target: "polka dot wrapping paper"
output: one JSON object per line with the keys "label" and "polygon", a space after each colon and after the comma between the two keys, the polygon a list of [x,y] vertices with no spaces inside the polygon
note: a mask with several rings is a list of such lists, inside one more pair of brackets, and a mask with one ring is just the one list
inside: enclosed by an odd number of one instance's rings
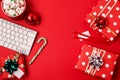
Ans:
{"label": "polka dot wrapping paper", "polygon": [[[117,61],[118,55],[116,54],[111,53],[105,50],[90,46],[91,45],[85,45],[81,48],[81,52],[79,56],[78,57],[78,61],[75,67],[75,68],[91,75],[106,79],[107,80],[111,80],[112,76],[113,75],[115,66]],[[95,58],[92,57],[91,59],[92,54],[93,55],[95,54],[100,55],[100,57],[96,57],[96,61],[95,59],[94,61]],[[102,65],[99,64],[102,62]],[[93,66],[94,65],[96,66]],[[100,68],[97,68],[98,67]]]}
{"label": "polka dot wrapping paper", "polygon": [[[25,74],[25,68],[24,61],[24,57],[21,53],[17,63],[18,64],[17,71],[15,71],[11,74],[8,72],[7,71],[5,68],[2,67],[4,67],[7,60],[13,60],[14,56],[15,55],[10,55],[5,57],[1,57],[0,60],[1,64],[0,65],[2,68],[2,78],[5,79],[18,79],[22,78]],[[11,66],[10,65],[10,67],[11,67]],[[12,68],[13,68],[13,67],[12,66]]]}
{"label": "polka dot wrapping paper", "polygon": [[[117,0],[100,0],[96,6],[94,7],[93,7],[92,11],[88,14],[85,20],[87,21],[88,24],[89,22],[89,26],[95,30],[99,31],[101,34],[102,32],[102,34],[105,39],[107,38],[107,40],[112,41],[116,38],[119,33],[120,29],[120,13],[119,15],[120,11],[120,2]],[[101,20],[97,17],[103,17],[106,19]],[[98,20],[96,24],[96,19],[100,20],[99,21],[98,23]],[[100,26],[106,26],[103,28],[101,28],[102,27]],[[96,26],[96,25],[100,27],[100,28],[97,27]]]}

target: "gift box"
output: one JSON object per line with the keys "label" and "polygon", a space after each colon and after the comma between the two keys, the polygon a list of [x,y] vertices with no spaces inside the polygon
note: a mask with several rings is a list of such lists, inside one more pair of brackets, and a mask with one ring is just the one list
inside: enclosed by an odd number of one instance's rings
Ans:
{"label": "gift box", "polygon": [[99,48],[93,47],[89,45],[84,45],[82,48],[81,52],[78,58],[78,61],[75,67],[75,68],[91,75],[94,76],[103,78],[107,80],[111,80],[112,76],[114,72],[114,68],[116,64],[118,56],[117,54],[114,54],[105,50]]}
{"label": "gift box", "polygon": [[15,78],[19,79],[22,78],[25,74],[25,69],[24,60],[24,56],[21,54],[14,54],[16,55],[11,55],[4,57],[2,57],[0,58],[2,70],[2,75],[3,79],[17,79]]}
{"label": "gift box", "polygon": [[89,22],[89,26],[94,30],[99,31],[102,35],[102,37],[107,38],[107,42],[108,40],[111,41],[112,41],[116,38],[120,31],[120,25],[119,27],[120,23],[120,13],[119,15],[120,11],[120,2],[117,0],[100,0],[96,6],[94,7],[93,7],[92,11],[88,14],[85,20],[87,21],[88,24]]}

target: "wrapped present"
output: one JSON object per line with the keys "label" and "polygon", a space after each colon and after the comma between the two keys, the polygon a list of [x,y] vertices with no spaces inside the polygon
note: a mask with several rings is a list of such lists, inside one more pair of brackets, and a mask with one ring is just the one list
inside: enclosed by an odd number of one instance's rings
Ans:
{"label": "wrapped present", "polygon": [[2,57],[0,58],[2,70],[2,75],[3,79],[13,79],[18,78],[19,79],[25,75],[25,69],[24,60],[24,56],[22,54],[18,54],[18,53],[14,55],[5,56],[7,57]]}
{"label": "wrapped present", "polygon": [[116,64],[118,56],[119,55],[115,54],[109,52],[105,50],[90,46],[91,45],[84,45],[82,48],[81,53],[78,58],[78,61],[75,67],[77,69],[85,72],[86,73],[90,74],[91,75],[103,78],[107,80],[111,80],[111,78],[114,72],[114,68]]}
{"label": "wrapped present", "polygon": [[120,1],[116,0],[100,0],[96,6],[94,7],[93,7],[92,11],[88,14],[85,20],[88,22],[90,27],[94,30],[96,30],[100,32],[105,39],[107,38],[107,42],[108,40],[111,41],[112,41],[116,38],[120,31],[120,25],[119,27],[120,23],[120,13],[119,15],[120,11]]}

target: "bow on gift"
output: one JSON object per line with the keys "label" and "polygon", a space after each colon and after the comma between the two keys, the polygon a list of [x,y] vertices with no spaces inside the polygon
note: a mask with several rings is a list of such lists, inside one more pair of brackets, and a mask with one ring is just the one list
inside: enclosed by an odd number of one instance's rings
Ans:
{"label": "bow on gift", "polygon": [[99,70],[102,65],[103,65],[103,61],[99,54],[96,53],[96,54],[90,56],[89,59],[89,64],[92,68],[97,69]]}
{"label": "bow on gift", "polygon": [[91,16],[93,19],[94,17],[93,24],[90,24],[90,26],[94,26],[93,30],[94,29],[101,29],[105,28],[111,32],[114,36],[117,36],[117,34],[111,30],[108,26],[109,23],[106,17],[98,16],[94,16],[91,14],[88,15]]}
{"label": "bow on gift", "polygon": [[89,73],[87,74],[95,75],[96,72],[100,70],[100,67],[102,67],[104,63],[103,58],[106,52],[105,50],[99,49],[94,47],[92,52],[90,56],[88,58],[88,64],[87,64],[85,72]]}
{"label": "bow on gift", "polygon": [[[10,78],[14,78],[14,76],[16,77],[19,79],[24,75],[24,71],[23,71],[24,65],[23,64],[20,64],[21,61],[20,60],[22,59],[22,55],[20,53],[15,54],[14,56],[8,56],[8,59],[4,62],[4,64],[2,65],[3,67],[0,69],[2,73],[3,72],[4,73],[4,71],[6,71],[8,75],[12,76]],[[12,57],[13,57],[13,58]],[[21,57],[21,58],[20,58]],[[12,59],[11,59],[12,58]]]}
{"label": "bow on gift", "polygon": [[5,65],[3,67],[5,70],[11,74],[13,74],[14,71],[17,71],[18,65],[17,61],[15,59],[13,60],[8,59],[5,63]]}
{"label": "bow on gift", "polygon": [[17,63],[20,56],[20,54],[18,52],[16,55],[15,53],[13,60],[9,59],[6,61],[5,62],[3,68],[8,72],[11,74],[13,74],[14,71],[17,71],[18,67],[18,63]]}
{"label": "bow on gift", "polygon": [[108,20],[105,18],[100,16],[98,17],[97,17],[95,21],[95,25],[94,26],[100,29],[101,29],[105,28],[108,24]]}

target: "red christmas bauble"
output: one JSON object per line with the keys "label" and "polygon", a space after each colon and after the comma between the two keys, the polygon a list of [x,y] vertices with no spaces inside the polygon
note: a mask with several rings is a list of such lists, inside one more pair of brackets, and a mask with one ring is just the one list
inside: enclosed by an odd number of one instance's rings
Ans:
{"label": "red christmas bauble", "polygon": [[33,13],[29,13],[26,17],[25,20],[28,24],[33,25],[35,25],[40,24],[40,20],[39,16],[35,13],[31,12]]}

